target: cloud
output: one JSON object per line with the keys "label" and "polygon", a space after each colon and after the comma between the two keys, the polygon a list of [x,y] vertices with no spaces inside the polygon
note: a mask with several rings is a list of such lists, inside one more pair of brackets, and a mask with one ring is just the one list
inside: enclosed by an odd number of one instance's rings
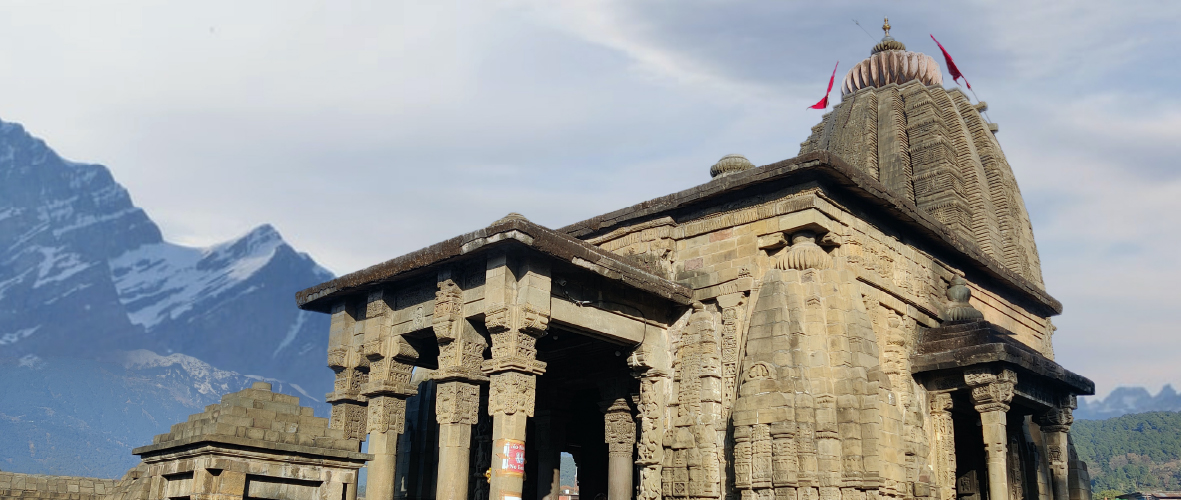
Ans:
{"label": "cloud", "polygon": [[[893,35],[914,50],[939,54],[927,35],[933,32],[949,48],[1001,127],[1000,138],[1031,210],[1049,290],[1066,305],[1056,343],[1060,362],[1097,380],[1102,393],[1120,383],[1181,383],[1181,374],[1161,353],[1181,350],[1167,313],[1179,299],[1173,285],[1181,276],[1176,257],[1181,214],[1177,167],[1181,106],[1174,89],[1181,3],[1157,2],[1139,4],[986,2],[964,3],[798,2],[628,1],[374,2],[322,3],[303,0],[242,2],[214,0],[186,5],[131,1],[100,5],[11,4],[0,22],[0,44],[36,49],[0,52],[8,77],[0,81],[0,117],[25,124],[70,159],[105,163],[172,240],[205,246],[270,221],[300,249],[337,272],[352,271],[485,225],[513,210],[553,228],[704,182],[710,165],[725,154],[742,153],[759,165],[791,158],[821,115],[804,107],[819,99],[832,64],[840,59],[842,73],[869,53],[881,15],[890,14]],[[874,34],[867,38],[854,19]]]}

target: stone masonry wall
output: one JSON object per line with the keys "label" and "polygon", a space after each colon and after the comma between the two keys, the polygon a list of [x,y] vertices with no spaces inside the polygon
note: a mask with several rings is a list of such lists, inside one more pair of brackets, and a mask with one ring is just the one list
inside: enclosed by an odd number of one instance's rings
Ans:
{"label": "stone masonry wall", "polygon": [[[948,283],[961,271],[834,200],[818,185],[805,185],[749,197],[739,203],[705,208],[689,214],[653,219],[588,239],[608,251],[630,256],[693,289],[698,305],[667,332],[672,364],[667,384],[655,381],[647,398],[656,402],[642,420],[663,423],[663,454],[659,466],[647,465],[641,476],[640,498],[729,498],[747,500],[863,500],[929,497],[953,485],[931,473],[931,465],[940,461],[928,392],[911,377],[910,356],[921,328],[939,326],[946,315]],[[1017,340],[1050,357],[1050,321],[1027,311],[984,283],[970,282],[973,304],[988,320],[1015,333]]]}
{"label": "stone masonry wall", "polygon": [[[816,187],[771,193],[751,206],[734,209],[707,209],[688,223],[678,224],[668,217],[619,229],[589,240],[609,251],[658,262],[668,277],[689,285],[695,290],[695,300],[706,300],[730,293],[750,290],[756,278],[772,266],[773,255],[788,242],[778,239],[785,231],[810,226],[827,233],[820,245],[827,248],[838,267],[846,267],[855,272],[865,295],[874,299],[884,307],[906,317],[912,335],[916,326],[934,327],[939,325],[947,286],[956,270],[919,248],[905,243],[898,237],[866,222],[839,205]],[[1054,328],[1049,319],[1031,313],[1003,297],[999,292],[973,282],[969,275],[973,305],[985,315],[985,319],[1015,333],[1018,340],[1052,359],[1050,335]]]}
{"label": "stone masonry wall", "polygon": [[26,474],[0,471],[0,500],[18,499],[95,500],[113,491],[119,480],[82,477]]}

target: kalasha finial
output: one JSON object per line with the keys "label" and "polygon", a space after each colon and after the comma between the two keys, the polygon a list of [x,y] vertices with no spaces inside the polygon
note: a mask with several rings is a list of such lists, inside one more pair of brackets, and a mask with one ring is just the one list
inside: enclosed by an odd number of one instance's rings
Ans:
{"label": "kalasha finial", "polygon": [[872,48],[871,55],[884,51],[891,50],[906,50],[905,45],[893,39],[890,35],[890,31],[891,27],[888,20],[888,17],[884,17],[884,22],[882,28],[885,34],[881,41]]}

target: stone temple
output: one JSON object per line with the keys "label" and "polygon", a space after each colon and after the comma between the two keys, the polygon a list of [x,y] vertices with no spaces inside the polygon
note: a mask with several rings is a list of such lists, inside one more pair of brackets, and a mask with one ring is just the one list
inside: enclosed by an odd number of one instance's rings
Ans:
{"label": "stone temple", "polygon": [[992,125],[959,89],[946,90],[937,61],[887,36],[842,80],[842,101],[815,126],[796,157],[757,168],[741,155],[728,155],[713,165],[705,184],[553,230],[511,213],[491,225],[297,293],[299,308],[331,315],[327,363],[336,375],[328,422],[263,384],[228,396],[135,452],[144,462],[120,481],[0,474],[0,498],[160,500],[355,500],[359,469],[365,467],[368,500],[557,500],[560,453],[574,455],[581,496],[596,500],[1090,500],[1089,475],[1073,451],[1069,433],[1076,396],[1093,394],[1093,383],[1054,363],[1052,318],[1063,308],[1045,289],[1030,219]]}
{"label": "stone temple", "polygon": [[1092,395],[1094,383],[1054,363],[1052,317],[1063,309],[1045,290],[1029,215],[996,136],[997,129],[961,91],[944,89],[939,65],[928,55],[909,51],[888,35],[843,80],[841,102],[814,127],[797,157],[757,168],[740,155],[727,155],[710,169],[713,181],[552,231],[513,213],[485,227],[298,293],[299,308],[332,315],[328,364],[336,374],[331,427],[369,445],[367,499],[553,500],[558,491],[559,454],[567,451],[576,459],[583,498],[666,500],[1090,499],[1089,478],[1068,437],[1077,395]]}

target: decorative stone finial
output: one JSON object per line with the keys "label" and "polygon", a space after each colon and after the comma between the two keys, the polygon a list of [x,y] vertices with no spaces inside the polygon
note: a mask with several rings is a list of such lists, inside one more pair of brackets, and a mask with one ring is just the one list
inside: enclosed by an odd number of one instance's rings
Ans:
{"label": "decorative stone finial", "polygon": [[824,269],[831,268],[833,264],[831,257],[816,243],[816,234],[812,231],[800,231],[792,235],[792,243],[790,248],[780,256],[775,265],[777,269],[785,270],[792,269],[798,270],[813,269]]}
{"label": "decorative stone finial", "polygon": [[720,159],[716,164],[711,167],[710,172],[712,178],[722,177],[754,168],[754,164],[742,155],[738,154],[729,154]]}
{"label": "decorative stone finial", "polygon": [[970,322],[983,320],[983,316],[981,312],[969,304],[971,293],[964,278],[959,276],[955,276],[952,281],[947,291],[947,297],[950,301],[947,311],[947,319],[951,322]]}
{"label": "decorative stone finial", "polygon": [[506,223],[513,220],[517,220],[528,221],[524,216],[515,212],[511,212],[502,218],[495,221],[492,225],[496,225]]}
{"label": "decorative stone finial", "polygon": [[882,28],[884,32],[884,37],[879,43],[874,46],[871,52],[871,55],[884,51],[891,50],[907,50],[904,44],[893,39],[889,34],[891,27],[888,21],[888,17],[885,17]]}

